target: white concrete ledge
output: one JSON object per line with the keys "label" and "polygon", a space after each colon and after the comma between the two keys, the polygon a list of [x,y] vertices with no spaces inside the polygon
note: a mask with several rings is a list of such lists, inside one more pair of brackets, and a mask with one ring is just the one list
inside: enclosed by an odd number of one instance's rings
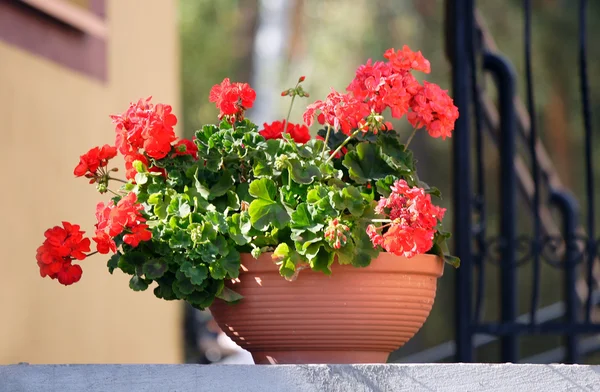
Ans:
{"label": "white concrete ledge", "polygon": [[526,392],[600,391],[600,366],[569,365],[460,364],[424,364],[414,365],[400,364],[378,365],[295,365],[265,366],[243,365],[37,365],[19,364],[0,367],[0,392],[101,392],[196,392],[200,391],[221,392],[317,392],[340,391],[348,392],[389,391]]}

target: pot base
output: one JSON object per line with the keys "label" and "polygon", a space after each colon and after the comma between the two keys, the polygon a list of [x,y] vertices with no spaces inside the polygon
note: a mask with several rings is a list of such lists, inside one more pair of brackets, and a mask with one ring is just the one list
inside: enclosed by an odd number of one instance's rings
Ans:
{"label": "pot base", "polygon": [[390,352],[368,351],[263,351],[251,353],[256,365],[282,364],[349,364],[372,363],[386,363]]}

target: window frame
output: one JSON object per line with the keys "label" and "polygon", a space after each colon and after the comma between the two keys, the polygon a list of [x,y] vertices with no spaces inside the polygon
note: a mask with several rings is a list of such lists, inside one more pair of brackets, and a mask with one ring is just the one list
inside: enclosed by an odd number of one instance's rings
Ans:
{"label": "window frame", "polygon": [[108,30],[106,20],[106,0],[90,0],[90,8],[87,10],[62,0],[0,0],[0,40],[17,47],[50,60],[63,66],[76,71],[103,82],[107,82],[107,52]]}

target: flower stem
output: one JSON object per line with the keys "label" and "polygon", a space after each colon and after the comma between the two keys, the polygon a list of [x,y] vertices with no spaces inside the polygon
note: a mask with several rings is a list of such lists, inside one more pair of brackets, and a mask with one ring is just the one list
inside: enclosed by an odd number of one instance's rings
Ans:
{"label": "flower stem", "polygon": [[108,188],[105,189],[110,192],[116,196],[122,197],[123,196],[119,194]]}
{"label": "flower stem", "polygon": [[329,163],[341,150],[350,140],[360,132],[360,129],[358,129],[355,131],[345,139],[342,143],[330,156],[325,163]]}
{"label": "flower stem", "polygon": [[112,180],[127,184],[128,183],[130,182],[121,179],[110,177],[107,178],[110,180]]}
{"label": "flower stem", "polygon": [[330,136],[331,128],[328,124],[327,127],[327,131],[326,136],[324,140],[324,144],[322,152],[321,153],[323,159],[324,157],[324,155],[328,145],[328,141]]}
{"label": "flower stem", "polygon": [[409,137],[405,145],[405,150],[407,149],[410,143],[411,142],[415,135],[418,130],[418,128],[415,128]]}
{"label": "flower stem", "polygon": [[96,251],[93,251],[95,252],[92,252],[86,255],[86,258],[98,253],[100,252]]}
{"label": "flower stem", "polygon": [[288,111],[285,124],[284,127],[283,134],[285,134],[286,133],[293,106],[296,96],[297,95],[293,95],[292,98]]}

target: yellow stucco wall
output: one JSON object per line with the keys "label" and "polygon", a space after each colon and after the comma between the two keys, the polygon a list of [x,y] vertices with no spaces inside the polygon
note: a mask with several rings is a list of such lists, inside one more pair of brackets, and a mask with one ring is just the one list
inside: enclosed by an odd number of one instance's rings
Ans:
{"label": "yellow stucco wall", "polygon": [[1,217],[0,234],[0,364],[21,362],[40,363],[172,363],[181,361],[181,304],[157,300],[149,290],[140,294],[129,290],[127,277],[117,270],[112,277],[106,269],[106,255],[97,255],[81,262],[84,272],[81,281],[66,288],[51,279],[40,277],[35,259],[35,250],[42,243],[44,230],[65,220],[80,224],[89,233],[93,231],[95,204],[103,198],[83,179],[75,179],[72,172],[80,154],[97,144],[114,143],[114,130],[107,115],[124,111],[131,100],[152,95],[155,102],[171,103],[177,112],[179,105],[176,0],[107,0],[107,15],[109,30],[109,79],[107,83],[99,82],[0,41],[0,198]]}

